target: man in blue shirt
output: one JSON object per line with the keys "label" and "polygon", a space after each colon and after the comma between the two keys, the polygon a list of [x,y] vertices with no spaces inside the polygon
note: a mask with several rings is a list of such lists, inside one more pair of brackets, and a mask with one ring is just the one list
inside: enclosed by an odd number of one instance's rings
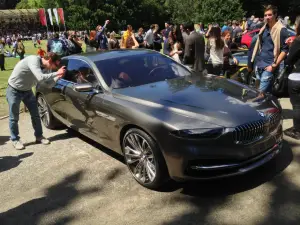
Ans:
{"label": "man in blue shirt", "polygon": [[227,29],[228,31],[227,21],[225,21],[223,26],[221,30],[222,33],[226,31]]}
{"label": "man in blue shirt", "polygon": [[[274,75],[278,70],[281,63],[287,55],[289,48],[285,42],[289,35],[287,29],[283,26],[281,22],[276,20],[277,16],[277,8],[270,5],[265,8],[264,18],[266,22],[265,26],[260,30],[259,36],[256,42],[251,59],[252,66],[255,60],[255,72],[257,80],[260,81],[259,86],[260,96],[259,94],[258,98],[264,97],[266,93],[271,92]],[[248,70],[252,71],[253,68],[250,63]]]}

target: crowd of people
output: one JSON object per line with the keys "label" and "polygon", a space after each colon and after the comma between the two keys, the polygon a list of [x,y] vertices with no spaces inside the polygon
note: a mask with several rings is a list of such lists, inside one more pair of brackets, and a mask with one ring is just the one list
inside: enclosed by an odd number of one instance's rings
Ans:
{"label": "crowd of people", "polygon": [[[220,75],[226,70],[226,66],[230,60],[234,63],[238,63],[232,54],[232,50],[238,47],[238,38],[244,33],[252,29],[260,28],[259,34],[253,37],[251,46],[248,52],[248,70],[256,74],[256,84],[259,94],[253,101],[263,100],[267,93],[271,91],[274,78],[283,60],[292,69],[289,78],[289,92],[294,111],[294,126],[285,132],[288,136],[300,140],[300,31],[300,17],[297,17],[294,27],[296,32],[296,39],[290,38],[287,30],[288,18],[278,19],[277,7],[271,6],[265,7],[263,20],[253,17],[239,21],[226,21],[222,27],[215,23],[208,25],[208,29],[205,30],[202,24],[173,24],[166,21],[164,29],[160,30],[158,24],[152,24],[146,32],[141,28],[134,32],[133,27],[129,24],[126,31],[122,32],[120,41],[116,37],[116,32],[107,32],[109,20],[89,32],[74,32],[54,33],[50,38],[48,34],[47,50],[40,49],[38,41],[33,39],[33,43],[38,49],[38,56],[28,56],[17,64],[9,80],[9,86],[7,90],[7,97],[10,109],[10,122],[11,139],[16,149],[21,149],[25,148],[20,140],[18,130],[18,111],[21,100],[26,104],[32,116],[37,142],[49,145],[49,140],[43,137],[40,121],[37,111],[37,105],[31,89],[36,82],[47,79],[60,79],[66,71],[64,67],[60,68],[57,73],[43,74],[41,68],[53,69],[59,67],[60,57],[83,52],[82,41],[86,43],[86,52],[104,51],[114,49],[129,49],[144,48],[161,51],[178,62],[190,66],[195,72],[203,72],[206,68],[210,74]],[[6,43],[2,40],[0,44],[0,51]],[[210,65],[205,67],[205,61]],[[17,52],[21,58],[22,53]]]}

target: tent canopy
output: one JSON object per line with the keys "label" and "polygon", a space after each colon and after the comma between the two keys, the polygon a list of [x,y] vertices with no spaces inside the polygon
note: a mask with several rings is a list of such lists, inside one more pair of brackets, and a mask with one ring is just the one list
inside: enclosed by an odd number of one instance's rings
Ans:
{"label": "tent canopy", "polygon": [[39,9],[15,9],[13,10],[0,10],[0,19],[13,19],[30,18],[37,18]]}

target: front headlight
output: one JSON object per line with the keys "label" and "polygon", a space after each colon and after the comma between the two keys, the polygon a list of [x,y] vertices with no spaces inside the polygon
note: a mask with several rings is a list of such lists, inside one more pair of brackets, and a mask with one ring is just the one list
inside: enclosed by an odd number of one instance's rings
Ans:
{"label": "front headlight", "polygon": [[177,137],[186,138],[216,138],[222,135],[223,134],[225,129],[223,128],[200,128],[198,129],[192,129],[180,130],[172,131],[171,134],[177,136]]}

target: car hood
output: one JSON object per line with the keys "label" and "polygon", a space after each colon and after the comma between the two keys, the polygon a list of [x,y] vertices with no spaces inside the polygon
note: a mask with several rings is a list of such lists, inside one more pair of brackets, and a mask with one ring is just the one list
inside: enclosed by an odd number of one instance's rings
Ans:
{"label": "car hood", "polygon": [[271,108],[280,108],[278,101],[271,96],[260,102],[255,102],[251,101],[257,96],[257,91],[236,81],[214,76],[209,77],[187,76],[187,77],[168,80],[141,86],[113,90],[115,97],[158,108],[162,108],[184,116],[219,125],[228,127],[232,127],[252,121],[261,120],[263,115],[259,113]]}

